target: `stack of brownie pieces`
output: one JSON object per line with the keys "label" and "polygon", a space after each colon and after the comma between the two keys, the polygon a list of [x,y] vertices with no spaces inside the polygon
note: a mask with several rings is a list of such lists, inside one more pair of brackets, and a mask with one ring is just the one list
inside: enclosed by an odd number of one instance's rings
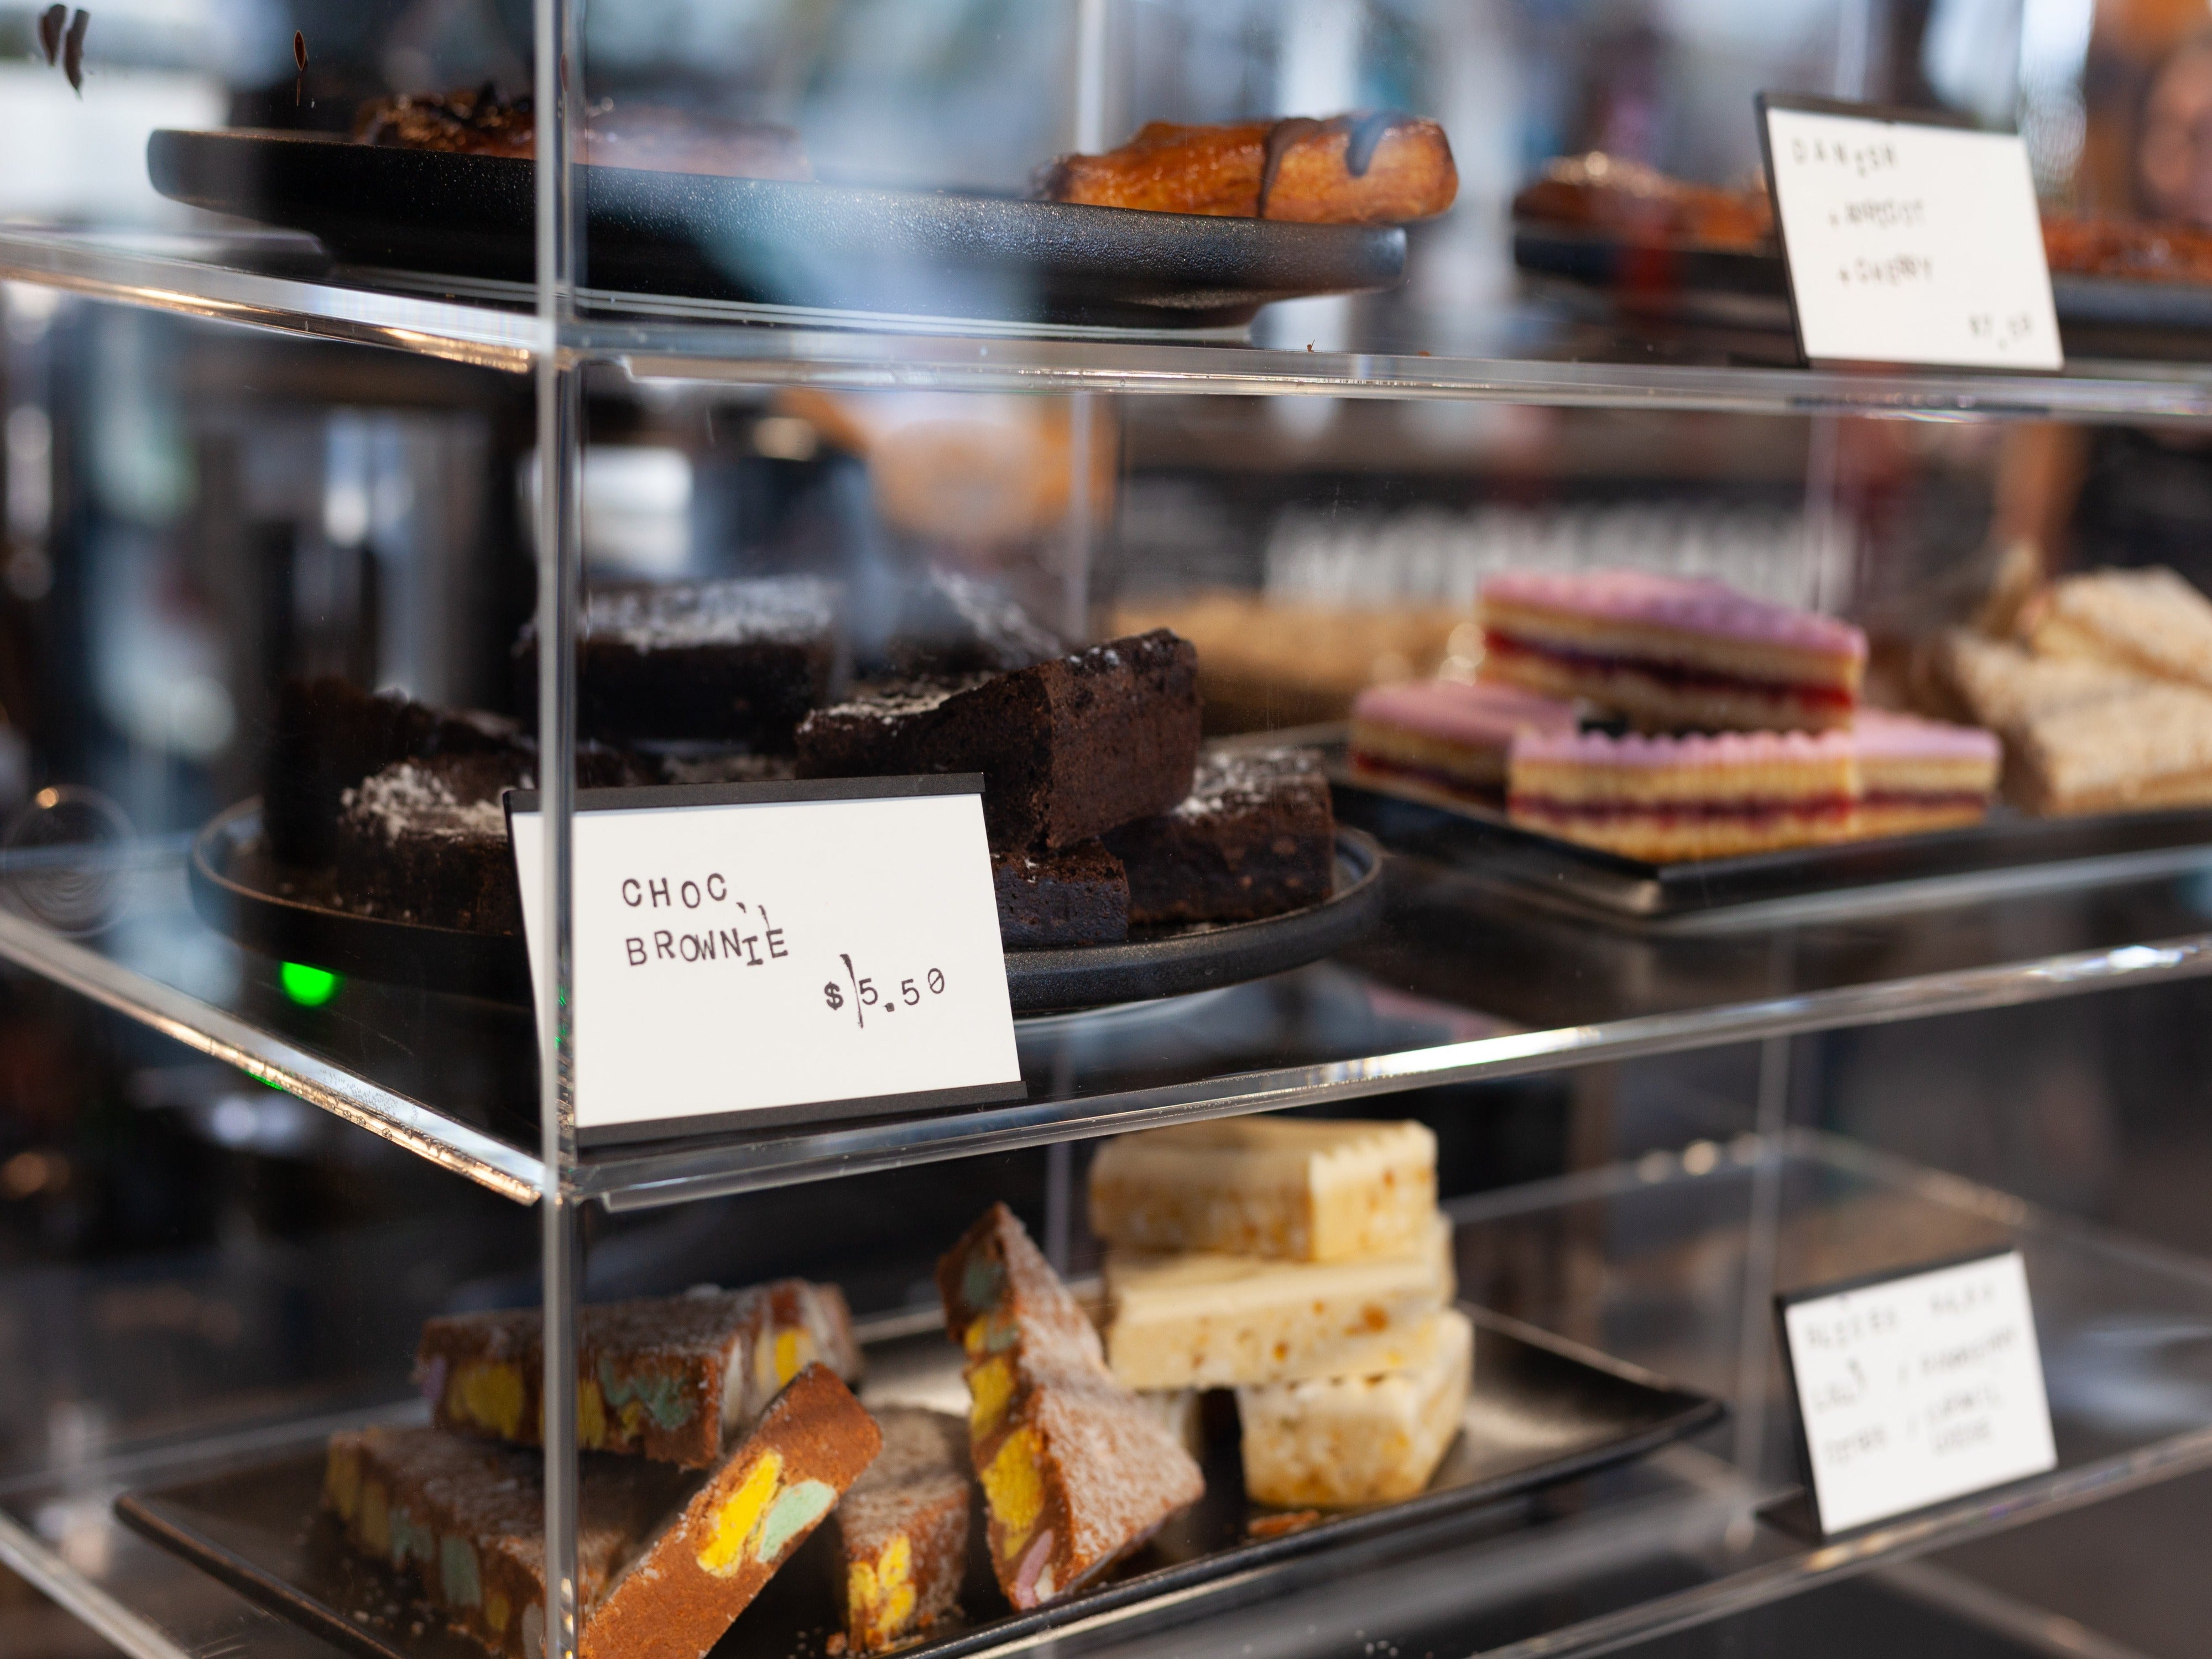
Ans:
{"label": "stack of brownie pieces", "polygon": [[[596,592],[586,601],[579,636],[580,785],[589,787],[921,773],[981,772],[1004,945],[1014,950],[1121,941],[1138,928],[1250,921],[1318,902],[1332,890],[1334,832],[1328,783],[1308,750],[1243,749],[1200,756],[1194,647],[1163,629],[1074,653],[998,591],[966,577],[935,573],[893,583],[861,618],[846,590],[808,577],[775,577]],[[518,933],[520,920],[501,794],[535,784],[536,750],[524,727],[496,715],[439,709],[327,679],[288,683],[279,702],[264,805],[270,854],[286,871],[319,872],[346,908],[398,920],[486,933]],[[526,708],[536,690],[536,641],[526,629],[515,651]],[[861,676],[842,702],[819,707],[850,670]]]}
{"label": "stack of brownie pieces", "polygon": [[1328,786],[1314,755],[1299,750],[1237,750],[1200,756],[1195,647],[1163,629],[1006,672],[911,677],[861,686],[847,701],[808,715],[797,730],[798,773],[811,778],[967,772],[981,773],[1004,944],[1013,950],[1120,941],[1135,927],[1245,921],[1300,908],[1329,896],[1334,872],[1334,826]]}

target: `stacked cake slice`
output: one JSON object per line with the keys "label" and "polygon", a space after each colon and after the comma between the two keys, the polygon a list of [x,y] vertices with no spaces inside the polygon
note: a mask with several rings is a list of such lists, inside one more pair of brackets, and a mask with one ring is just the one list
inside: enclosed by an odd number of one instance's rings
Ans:
{"label": "stacked cake slice", "polygon": [[1402,1498],[1424,1489],[1457,1432],[1472,1371],[1472,1326],[1455,1307],[1449,1225],[1435,1208],[1435,1139],[1420,1124],[1252,1117],[1154,1131],[1109,1142],[1092,1166],[1091,1225],[1109,1243],[1107,1350],[1115,1377],[1147,1392],[1232,1387],[1237,1395],[1247,1495],[1258,1503],[1291,1508],[1343,1506]]}

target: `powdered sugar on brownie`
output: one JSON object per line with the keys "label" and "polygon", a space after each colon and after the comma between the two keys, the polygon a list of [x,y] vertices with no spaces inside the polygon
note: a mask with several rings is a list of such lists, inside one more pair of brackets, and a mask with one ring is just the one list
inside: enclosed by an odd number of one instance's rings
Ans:
{"label": "powdered sugar on brownie", "polygon": [[1200,754],[1190,793],[1170,815],[1187,822],[1224,812],[1243,811],[1272,801],[1282,789],[1308,780],[1312,787],[1327,788],[1317,752],[1309,749],[1279,746],[1275,748],[1215,750]]}
{"label": "powdered sugar on brownie", "polygon": [[[471,796],[456,790],[453,770],[437,772],[411,762],[392,766],[344,793],[341,801],[347,814],[357,822],[365,822],[389,841],[396,842],[404,835],[447,836],[458,839],[506,838],[505,813],[495,787],[489,796]],[[484,781],[504,787],[507,779],[486,768]],[[464,785],[473,780],[464,772]]]}
{"label": "powdered sugar on brownie", "polygon": [[772,641],[799,642],[816,639],[832,627],[836,593],[828,583],[806,576],[734,580],[673,586],[604,590],[591,595],[586,605],[583,633],[593,640],[618,641],[642,651],[678,647]]}
{"label": "powdered sugar on brownie", "polygon": [[1863,631],[1838,619],[1761,601],[1711,580],[1676,578],[1629,568],[1585,573],[1504,572],[1486,580],[1481,591],[1485,602],[1586,615],[1619,623],[1648,625],[1837,654],[1864,662],[1867,641]]}

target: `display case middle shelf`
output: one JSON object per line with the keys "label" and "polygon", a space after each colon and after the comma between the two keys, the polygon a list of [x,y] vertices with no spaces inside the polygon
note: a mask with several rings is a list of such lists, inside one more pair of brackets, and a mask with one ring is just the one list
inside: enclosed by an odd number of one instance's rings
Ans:
{"label": "display case middle shelf", "polygon": [[[2046,868],[2023,891],[1923,894],[1916,904],[1687,931],[1627,927],[1530,903],[1449,863],[1401,854],[1387,861],[1390,900],[1377,927],[1356,945],[1306,966],[1213,990],[1017,1022],[1027,1098],[1009,1105],[592,1149],[565,1176],[573,1190],[621,1209],[1116,1133],[1181,1117],[1221,1115],[1545,1071],[1881,1019],[1918,1018],[2212,972],[2212,855],[2142,871]],[[206,926],[187,899],[185,842],[138,842],[112,914],[91,933],[68,935],[33,918],[18,890],[0,921],[0,957],[509,1196],[529,1202],[540,1190],[534,1020],[527,1005],[338,975],[245,950]]]}

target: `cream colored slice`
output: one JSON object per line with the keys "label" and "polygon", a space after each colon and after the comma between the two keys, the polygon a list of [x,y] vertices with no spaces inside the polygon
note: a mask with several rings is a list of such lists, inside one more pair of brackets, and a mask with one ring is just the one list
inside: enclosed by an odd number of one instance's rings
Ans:
{"label": "cream colored slice", "polygon": [[1223,1387],[1402,1368],[1419,1354],[1423,1322],[1451,1299],[1455,1287],[1449,1223],[1432,1212],[1423,1247],[1405,1255],[1353,1262],[1301,1263],[1205,1252],[1169,1256],[1109,1252],[1104,1273],[1111,1316],[1105,1333],[1109,1365],[1122,1385],[1137,1390]]}
{"label": "cream colored slice", "polygon": [[2085,658],[2039,658],[2015,646],[1955,629],[1942,638],[1936,655],[1936,674],[1973,721],[2016,738],[2027,722],[2073,708],[2109,702],[2142,690],[2150,682],[2139,672]]}
{"label": "cream colored slice", "polygon": [[2048,813],[2079,813],[2202,803],[2212,799],[2212,694],[2177,684],[2153,684],[2121,698],[2061,711],[2026,722],[2020,736],[2022,763],[2033,805]]}
{"label": "cream colored slice", "polygon": [[1460,1430],[1473,1375],[1472,1322],[1455,1308],[1434,1316],[1435,1338],[1418,1364],[1400,1370],[1238,1389],[1237,1397],[1247,1492],[1255,1502],[1283,1508],[1331,1508],[1405,1499],[1424,1491]]}
{"label": "cream colored slice", "polygon": [[2029,641],[2039,656],[2098,658],[2158,677],[2212,690],[2212,602],[2172,570],[2160,567],[2137,570],[2101,570],[2058,581],[2030,611]]}
{"label": "cream colored slice", "polygon": [[1204,1250],[1325,1262],[1407,1253],[1421,1244],[1436,1203],[1436,1138],[1421,1124],[1255,1116],[1173,1127],[1119,1138],[1106,1143],[1093,1163],[1089,1187],[1092,1231],[1115,1246],[1142,1251]]}

